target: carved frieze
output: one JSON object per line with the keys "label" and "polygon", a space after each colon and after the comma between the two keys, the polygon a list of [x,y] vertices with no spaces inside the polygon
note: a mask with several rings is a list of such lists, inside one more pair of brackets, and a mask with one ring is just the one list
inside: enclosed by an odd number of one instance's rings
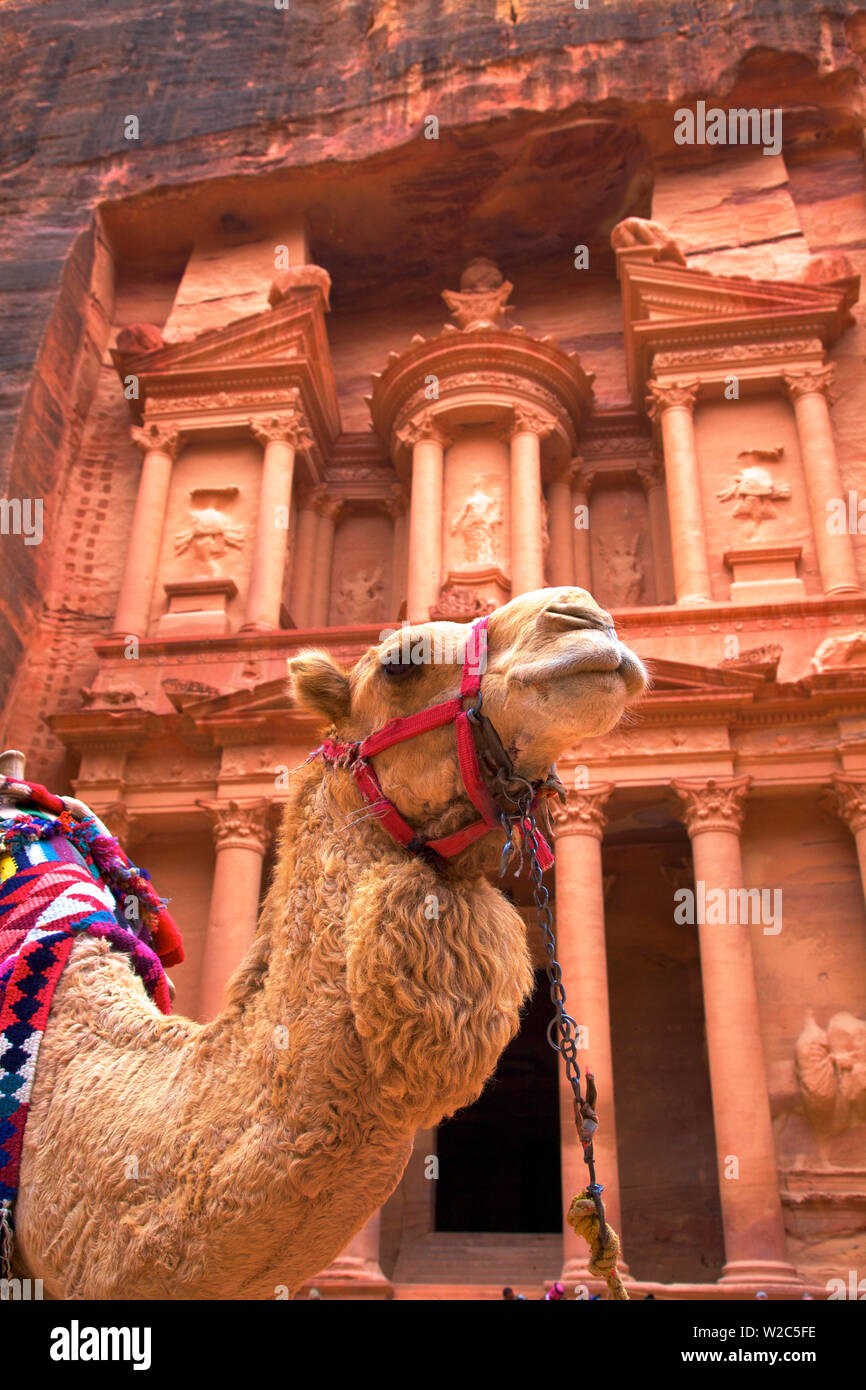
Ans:
{"label": "carved frieze", "polygon": [[823,352],[823,345],[819,339],[808,339],[791,341],[724,345],[719,347],[687,349],[658,352],[653,355],[653,368],[658,371],[675,371],[682,367],[706,365],[715,365],[720,359],[747,362],[755,360],[773,359],[788,360],[802,355]]}

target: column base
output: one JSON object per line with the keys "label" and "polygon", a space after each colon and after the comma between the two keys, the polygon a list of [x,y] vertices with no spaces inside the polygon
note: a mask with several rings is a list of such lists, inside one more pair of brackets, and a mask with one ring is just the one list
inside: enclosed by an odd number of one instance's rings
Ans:
{"label": "column base", "polygon": [[681,607],[706,606],[713,604],[712,596],[701,593],[684,595],[676,600],[676,606]]}
{"label": "column base", "polygon": [[780,1261],[755,1259],[727,1262],[723,1268],[719,1284],[727,1286],[754,1285],[765,1286],[793,1285],[805,1287],[803,1277],[793,1265]]}
{"label": "column base", "polygon": [[[604,1280],[599,1276],[590,1273],[588,1266],[588,1259],[581,1257],[577,1257],[566,1262],[558,1278],[559,1282],[565,1285],[567,1292],[572,1291],[575,1284],[600,1284],[604,1287]],[[617,1270],[624,1283],[634,1281],[626,1262],[622,1260],[617,1265]],[[549,1287],[551,1281],[546,1281],[545,1288]]]}
{"label": "column base", "polygon": [[841,584],[830,587],[825,590],[825,597],[831,597],[845,595],[860,595],[864,592],[861,586],[852,584]]}
{"label": "column base", "polygon": [[295,1299],[309,1299],[311,1290],[316,1289],[320,1298],[350,1300],[373,1299],[387,1300],[393,1297],[393,1284],[383,1273],[377,1261],[350,1256],[339,1256],[323,1271],[305,1282],[295,1295]]}

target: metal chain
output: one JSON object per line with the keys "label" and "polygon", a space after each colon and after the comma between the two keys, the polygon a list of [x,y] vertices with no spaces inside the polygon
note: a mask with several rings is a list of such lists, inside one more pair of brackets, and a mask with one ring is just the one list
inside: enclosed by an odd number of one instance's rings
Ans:
{"label": "metal chain", "polygon": [[[538,857],[536,820],[532,810],[532,797],[528,794],[521,799],[519,811],[524,844],[529,854],[533,896],[539,925],[543,935],[547,961],[545,968],[550,986],[550,995],[555,1011],[547,1031],[548,1044],[562,1056],[566,1076],[573,1093],[575,1123],[589,1174],[588,1192],[595,1204],[599,1219],[602,1245],[607,1244],[607,1231],[602,1197],[603,1187],[597,1182],[594,1162],[593,1139],[598,1123],[595,1111],[596,1090],[591,1073],[587,1073],[587,1096],[582,1095],[580,1070],[577,1060],[577,1025],[566,1009],[567,1000],[562,978],[562,971],[556,956],[556,941],[548,890],[543,881],[543,872]],[[558,1036],[558,1041],[551,1034],[555,1030]]]}

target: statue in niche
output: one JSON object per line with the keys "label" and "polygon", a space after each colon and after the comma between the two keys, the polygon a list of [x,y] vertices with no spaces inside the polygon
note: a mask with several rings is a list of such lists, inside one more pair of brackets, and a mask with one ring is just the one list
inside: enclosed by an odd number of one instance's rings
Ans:
{"label": "statue in niche", "polygon": [[496,264],[487,258],[479,257],[469,262],[462,274],[459,292],[445,290],[441,294],[460,330],[507,328],[506,318],[511,311],[507,303],[514,285],[505,280]]}
{"label": "statue in niche", "polygon": [[343,618],[347,619],[349,623],[360,623],[378,617],[380,610],[380,601],[384,588],[381,566],[373,571],[360,572],[353,577],[346,576],[342,579],[337,595],[338,610]]}
{"label": "statue in niche", "polygon": [[[783,445],[769,450],[750,450],[741,452],[737,457],[739,468],[730,484],[716,493],[717,499],[723,503],[736,498],[733,513],[735,517],[751,520],[751,534],[754,535],[762,522],[778,515],[772,501],[790,499],[791,488],[789,483],[775,483],[769,471],[763,464],[767,462],[777,462],[783,454]],[[761,460],[749,464],[747,460]]]}
{"label": "statue in niche", "polygon": [[833,1135],[853,1126],[866,1123],[866,1022],[847,1012],[838,1012],[831,1018],[825,1031],[818,1025],[813,1012],[809,1010],[795,1046],[795,1069],[804,1111],[814,1130],[820,1135]]}
{"label": "statue in niche", "polygon": [[[190,512],[191,526],[175,535],[175,555],[188,555],[190,564],[197,572],[195,577],[222,577],[222,561],[230,549],[241,549],[245,536],[245,528],[234,525],[220,508],[214,505],[204,505],[193,508]],[[190,492],[191,501],[204,503],[229,500],[237,495],[238,488],[233,487],[222,489],[195,489]]]}
{"label": "statue in niche", "polygon": [[502,509],[498,499],[484,490],[483,479],[475,478],[473,485],[473,492],[467,497],[462,510],[452,523],[450,530],[451,535],[461,534],[466,563],[473,567],[483,568],[498,565],[496,529],[502,525]]}
{"label": "statue in niche", "polygon": [[636,605],[644,592],[645,580],[644,566],[638,556],[642,535],[638,531],[631,540],[625,539],[617,540],[608,545],[602,538],[599,542],[600,553],[605,569],[605,583],[604,588],[609,604],[615,607]]}

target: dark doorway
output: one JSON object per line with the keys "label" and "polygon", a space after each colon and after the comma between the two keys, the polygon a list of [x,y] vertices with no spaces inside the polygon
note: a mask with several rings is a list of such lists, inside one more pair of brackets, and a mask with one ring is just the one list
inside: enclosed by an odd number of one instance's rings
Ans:
{"label": "dark doorway", "polygon": [[536,991],[525,1012],[519,1034],[503,1053],[496,1071],[478,1101],[438,1127],[439,1178],[436,1189],[436,1230],[442,1232],[558,1233],[562,1225],[560,1182],[559,1123],[556,1054],[547,1043],[546,1032],[552,1011],[545,973],[536,971]]}

